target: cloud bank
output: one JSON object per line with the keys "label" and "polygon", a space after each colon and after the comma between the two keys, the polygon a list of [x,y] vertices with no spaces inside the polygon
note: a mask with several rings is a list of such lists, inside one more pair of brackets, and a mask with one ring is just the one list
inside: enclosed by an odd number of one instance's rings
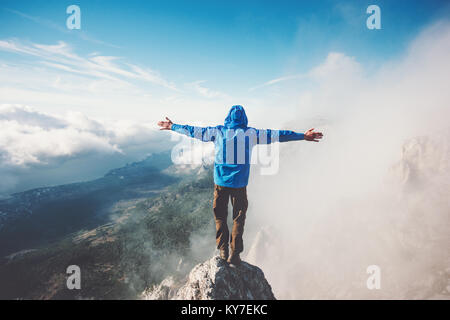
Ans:
{"label": "cloud bank", "polygon": [[[313,127],[325,133],[323,141],[316,144],[305,142],[281,144],[280,172],[273,176],[259,176],[256,169],[252,168],[253,178],[248,189],[250,205],[248,215],[246,242],[247,259],[262,266],[278,298],[308,299],[425,298],[438,298],[449,299],[448,284],[450,280],[450,257],[448,249],[450,229],[450,204],[447,197],[450,192],[450,129],[448,123],[450,116],[450,93],[447,89],[450,71],[450,22],[442,21],[424,30],[411,44],[405,55],[384,65],[375,72],[369,72],[355,59],[342,53],[330,53],[327,59],[308,73],[308,79],[313,85],[307,90],[301,90],[303,83],[290,81],[289,86],[282,86],[285,82],[275,83],[286,98],[295,101],[298,112],[297,117],[286,124],[291,128],[303,129]],[[378,265],[381,269],[381,290],[370,290],[365,286],[369,275],[365,272],[369,265]]]}
{"label": "cloud bank", "polygon": [[[13,189],[15,180],[23,173],[61,167],[60,171],[64,169],[64,163],[83,158],[87,159],[93,157],[92,162],[99,162],[98,157],[122,157],[124,161],[144,157],[148,153],[166,150],[171,146],[169,137],[155,129],[153,124],[141,124],[128,121],[102,122],[89,118],[82,113],[70,112],[64,115],[59,115],[44,113],[28,106],[4,104],[0,106],[0,168],[4,180],[1,186],[3,192]],[[101,175],[109,168],[107,166],[96,174]],[[42,185],[46,185],[46,181],[42,180]],[[77,176],[76,172],[71,180]],[[90,164],[99,167],[93,163]]]}

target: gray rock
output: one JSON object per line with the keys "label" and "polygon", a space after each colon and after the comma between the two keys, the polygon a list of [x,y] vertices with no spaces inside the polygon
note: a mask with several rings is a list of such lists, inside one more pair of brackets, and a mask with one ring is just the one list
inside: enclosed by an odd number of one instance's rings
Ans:
{"label": "gray rock", "polygon": [[171,277],[167,278],[158,285],[146,291],[142,294],[142,299],[155,300],[164,300],[168,299],[177,300],[274,300],[275,298],[270,285],[265,278],[263,271],[259,268],[243,261],[239,266],[231,266],[217,256],[216,256],[194,267],[186,278],[180,281],[176,281]]}

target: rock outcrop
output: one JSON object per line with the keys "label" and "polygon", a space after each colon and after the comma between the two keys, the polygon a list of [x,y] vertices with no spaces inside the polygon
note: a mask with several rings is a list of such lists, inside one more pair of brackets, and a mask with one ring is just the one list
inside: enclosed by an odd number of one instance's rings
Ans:
{"label": "rock outcrop", "polygon": [[146,290],[142,295],[142,299],[153,300],[271,300],[275,299],[270,285],[265,278],[263,271],[259,268],[243,261],[239,266],[231,266],[217,256],[199,264],[193,268],[187,277],[180,281],[176,281],[173,277],[169,277],[164,280],[158,285]]}

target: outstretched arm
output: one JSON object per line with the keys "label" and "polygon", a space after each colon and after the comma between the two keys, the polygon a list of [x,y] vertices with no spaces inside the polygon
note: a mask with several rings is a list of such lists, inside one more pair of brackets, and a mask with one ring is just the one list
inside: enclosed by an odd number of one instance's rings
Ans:
{"label": "outstretched arm", "polygon": [[269,144],[275,142],[285,142],[303,140],[318,142],[324,135],[320,132],[315,132],[313,127],[304,133],[299,133],[289,130],[269,130],[271,129],[263,130],[257,130],[258,144]]}
{"label": "outstretched arm", "polygon": [[167,121],[159,121],[157,125],[161,127],[160,130],[171,130],[181,134],[183,134],[193,138],[196,138],[205,142],[213,141],[219,133],[217,127],[197,127],[188,125],[184,125],[174,124],[167,116],[166,118]]}

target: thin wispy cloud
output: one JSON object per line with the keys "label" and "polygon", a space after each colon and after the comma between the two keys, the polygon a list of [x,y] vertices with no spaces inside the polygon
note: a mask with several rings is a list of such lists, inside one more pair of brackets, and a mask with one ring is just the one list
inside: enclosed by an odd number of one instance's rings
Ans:
{"label": "thin wispy cloud", "polygon": [[294,75],[290,75],[276,78],[268,81],[260,85],[258,85],[249,89],[249,91],[251,91],[265,87],[273,85],[278,83],[287,81],[292,80],[296,80],[308,77],[308,74],[296,74]]}
{"label": "thin wispy cloud", "polygon": [[250,88],[249,91],[251,91],[262,88],[289,81],[307,79],[312,79],[316,80],[321,78],[325,75],[328,75],[330,72],[345,68],[351,69],[351,71],[356,73],[361,72],[360,68],[354,57],[346,57],[343,53],[335,52],[330,52],[327,57],[326,63],[318,66],[305,73],[289,75],[276,78],[268,81],[260,85]]}
{"label": "thin wispy cloud", "polygon": [[23,12],[16,10],[5,8],[4,10],[15,14],[23,18],[34,22],[45,27],[53,29],[63,33],[68,34],[74,35],[78,37],[83,40],[96,44],[103,45],[110,47],[116,48],[120,48],[120,46],[115,45],[95,38],[89,35],[83,30],[75,30],[77,31],[69,30],[59,24],[47,19],[42,18],[37,16],[33,16]]}
{"label": "thin wispy cloud", "polygon": [[201,96],[207,98],[228,98],[230,97],[226,94],[222,92],[208,88],[203,85],[201,85],[207,81],[204,80],[200,80],[186,84],[188,87],[192,89]]}
{"label": "thin wispy cloud", "polygon": [[[165,77],[159,72],[145,65],[138,65],[123,57],[104,54],[94,51],[82,54],[76,51],[74,47],[63,41],[59,41],[49,44],[35,43],[18,39],[0,39],[0,95],[3,103],[30,105],[47,112],[55,112],[79,110],[90,116],[98,118],[132,119],[137,120],[144,118],[154,124],[162,116],[176,113],[179,119],[189,119],[195,114],[195,119],[203,121],[210,119],[212,110],[217,110],[217,119],[221,107],[228,104],[227,96],[220,91],[209,89],[202,83],[206,81],[195,82],[190,87],[186,83],[178,84]],[[207,114],[200,108],[207,108],[211,112]],[[169,114],[160,110],[171,110]]]}
{"label": "thin wispy cloud", "polygon": [[112,56],[104,56],[95,54],[88,57],[83,57],[73,52],[72,48],[67,43],[60,41],[55,45],[34,44],[36,43],[24,44],[17,40],[0,40],[0,51],[5,51],[32,56],[40,59],[40,63],[48,67],[58,69],[67,72],[74,73],[97,78],[117,81],[130,80],[138,80],[150,83],[176,91],[177,89],[175,85],[162,77],[158,72],[150,69],[145,69],[130,63],[124,63],[121,58]]}

